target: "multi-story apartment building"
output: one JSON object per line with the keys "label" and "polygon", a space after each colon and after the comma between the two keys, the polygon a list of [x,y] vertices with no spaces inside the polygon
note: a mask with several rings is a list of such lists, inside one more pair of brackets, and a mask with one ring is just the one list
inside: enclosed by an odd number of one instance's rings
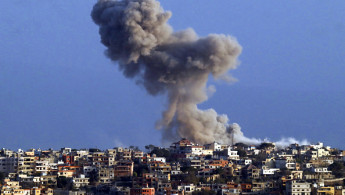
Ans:
{"label": "multi-story apartment building", "polygon": [[16,157],[0,157],[0,172],[10,173],[17,172],[18,166],[18,158]]}
{"label": "multi-story apartment building", "polygon": [[304,182],[296,180],[291,180],[293,181],[289,181],[286,185],[286,191],[288,195],[311,195],[311,184],[307,182]]}
{"label": "multi-story apartment building", "polygon": [[26,156],[22,157],[19,157],[18,162],[18,173],[23,174],[31,175],[35,173],[35,169],[37,157],[33,156]]}
{"label": "multi-story apartment building", "polygon": [[115,165],[114,170],[114,176],[117,177],[128,177],[133,176],[133,172],[134,164],[132,161],[120,161]]}

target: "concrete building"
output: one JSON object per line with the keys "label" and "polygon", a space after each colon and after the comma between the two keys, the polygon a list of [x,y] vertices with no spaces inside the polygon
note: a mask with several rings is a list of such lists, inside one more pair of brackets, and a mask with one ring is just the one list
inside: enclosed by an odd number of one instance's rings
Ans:
{"label": "concrete building", "polygon": [[77,188],[83,187],[89,185],[89,178],[86,178],[85,175],[80,175],[80,177],[73,177],[73,181],[72,179],[73,185],[76,189]]}
{"label": "concrete building", "polygon": [[117,162],[119,163],[115,165],[114,170],[114,176],[117,177],[128,177],[133,176],[133,171],[134,163],[131,161],[119,161],[121,162]]}
{"label": "concrete building", "polygon": [[18,164],[18,158],[14,157],[0,157],[0,172],[10,173],[17,172]]}
{"label": "concrete building", "polygon": [[288,195],[311,195],[311,185],[310,183],[294,180],[290,181],[286,184],[286,191]]}

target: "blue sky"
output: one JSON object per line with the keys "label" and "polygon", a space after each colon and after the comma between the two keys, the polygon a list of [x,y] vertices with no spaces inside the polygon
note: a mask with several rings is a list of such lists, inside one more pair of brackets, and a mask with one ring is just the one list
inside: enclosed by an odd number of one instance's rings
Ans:
{"label": "blue sky", "polygon": [[[36,1],[5,0],[0,2],[2,9],[0,15],[0,117],[1,147],[12,148],[50,147],[57,148],[67,146],[78,148],[89,147],[107,148],[122,145],[135,145],[160,144],[160,132],[154,129],[155,122],[159,119],[165,104],[165,96],[154,97],[147,95],[144,89],[133,81],[124,78],[113,63],[104,56],[104,47],[100,42],[97,26],[92,22],[90,14],[94,1],[77,0],[73,1],[42,1],[39,5]],[[175,0],[161,2],[164,9],[172,11],[173,15],[169,22],[176,30],[192,27],[201,37],[213,33],[229,34],[237,38],[243,49],[240,59],[241,64],[237,70],[230,72],[239,81],[232,84],[210,80],[217,88],[217,92],[206,102],[199,106],[203,108],[215,108],[217,112],[227,114],[232,122],[238,122],[246,136],[277,140],[283,137],[294,137],[298,139],[307,139],[312,142],[322,141],[329,145],[344,148],[343,139],[345,132],[345,59],[345,14],[344,10],[345,2],[340,0],[330,2],[324,1],[276,1],[272,0],[256,1],[245,0],[241,1],[190,1]]]}

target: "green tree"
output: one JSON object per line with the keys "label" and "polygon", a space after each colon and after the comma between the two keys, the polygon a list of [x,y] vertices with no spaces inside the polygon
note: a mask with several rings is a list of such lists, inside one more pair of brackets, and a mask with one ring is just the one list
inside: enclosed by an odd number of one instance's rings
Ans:
{"label": "green tree", "polygon": [[135,166],[134,167],[134,171],[138,174],[136,175],[141,176],[145,173],[148,173],[149,171],[148,166],[143,164],[139,164]]}
{"label": "green tree", "polygon": [[197,185],[199,181],[199,179],[200,178],[196,177],[196,174],[192,172],[189,172],[186,177],[185,177],[183,181],[187,183],[194,183],[192,184]]}
{"label": "green tree", "polygon": [[344,177],[345,177],[345,169],[344,162],[335,161],[333,164],[329,165],[329,167],[328,167],[331,172],[332,170],[332,174],[336,176],[337,178]]}
{"label": "green tree", "polygon": [[188,173],[186,172],[190,173],[194,173],[194,175],[197,171],[197,169],[193,167],[189,166],[184,166],[180,168],[181,171],[185,173]]}
{"label": "green tree", "polygon": [[236,148],[244,149],[248,147],[249,146],[243,143],[240,142],[235,144]]}
{"label": "green tree", "polygon": [[215,174],[224,175],[225,174],[225,170],[222,168],[217,168],[214,172]]}
{"label": "green tree", "polygon": [[94,184],[98,182],[99,178],[98,172],[96,170],[92,170],[89,174],[90,181],[89,179],[90,183],[90,184]]}
{"label": "green tree", "polygon": [[64,176],[59,176],[61,177],[57,177],[57,187],[60,188],[67,189],[68,187],[68,183],[69,183],[66,177]]}
{"label": "green tree", "polygon": [[217,178],[214,182],[214,183],[218,184],[222,184],[226,183],[226,179],[223,177],[221,176]]}
{"label": "green tree", "polygon": [[129,148],[135,151],[139,151],[139,147],[137,146],[129,146]]}
{"label": "green tree", "polygon": [[267,157],[267,154],[263,152],[258,153],[260,154],[254,156],[253,161],[253,165],[258,166],[262,164],[262,161],[265,161]]}
{"label": "green tree", "polygon": [[8,175],[8,174],[4,172],[0,172],[0,184],[3,185],[4,184],[4,180]]}
{"label": "green tree", "polygon": [[238,150],[238,155],[242,158],[247,156],[247,154],[245,150],[240,148],[236,149],[237,152]]}
{"label": "green tree", "polygon": [[331,153],[331,155],[339,155],[340,153],[341,152],[337,149],[334,149]]}
{"label": "green tree", "polygon": [[149,153],[153,150],[155,149],[153,148],[157,147],[151,144],[150,145],[146,145],[145,148],[146,149],[150,152]]}
{"label": "green tree", "polygon": [[272,143],[261,143],[258,147],[258,149],[263,149],[274,148],[274,144]]}
{"label": "green tree", "polygon": [[164,148],[155,147],[150,153],[151,155],[155,154],[158,157],[165,157],[168,162],[173,161],[175,160],[173,159],[171,154],[170,151]]}

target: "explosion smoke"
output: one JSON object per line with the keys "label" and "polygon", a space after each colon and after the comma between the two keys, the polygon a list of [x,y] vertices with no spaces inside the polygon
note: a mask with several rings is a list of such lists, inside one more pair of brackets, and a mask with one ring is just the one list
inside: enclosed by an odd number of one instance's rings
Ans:
{"label": "explosion smoke", "polygon": [[211,34],[206,37],[200,37],[191,29],[175,32],[167,22],[172,14],[163,10],[158,2],[154,0],[125,0],[121,1],[107,0],[99,0],[94,6],[91,14],[94,22],[98,25],[102,43],[107,47],[106,54],[112,61],[118,62],[120,69],[127,78],[135,78],[137,82],[145,87],[148,93],[152,95],[167,94],[168,98],[168,107],[162,114],[162,118],[157,124],[157,129],[163,129],[163,140],[175,141],[182,137],[200,144],[209,143],[215,141],[230,144],[233,137],[237,141],[251,143],[255,140],[244,137],[238,124],[228,124],[228,117],[224,115],[218,115],[214,109],[202,110],[198,109],[197,105],[207,100],[207,82],[210,74],[217,79],[231,80],[233,78],[227,75],[228,71],[236,68],[238,64],[237,58],[241,52],[241,47],[233,37],[221,34]]}

